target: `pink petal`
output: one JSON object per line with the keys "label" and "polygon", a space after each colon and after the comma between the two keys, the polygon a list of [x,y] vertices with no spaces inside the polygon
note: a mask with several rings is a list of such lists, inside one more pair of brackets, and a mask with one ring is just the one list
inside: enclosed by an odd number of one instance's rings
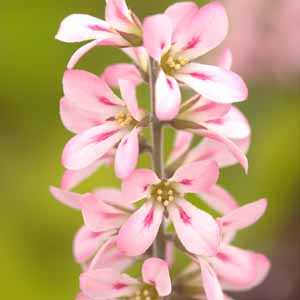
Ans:
{"label": "pink petal", "polygon": [[159,295],[159,296],[164,297],[170,295],[172,289],[171,282],[168,265],[166,261],[163,260],[158,258],[153,257],[146,260],[143,265],[142,270],[143,281],[148,284],[153,285],[154,285]]}
{"label": "pink petal", "polygon": [[242,229],[250,226],[257,222],[261,218],[265,212],[267,207],[267,199],[261,199],[257,201],[246,205],[245,205],[230,212],[226,215],[218,220],[223,232],[233,231]]}
{"label": "pink petal", "polygon": [[84,196],[84,195],[68,191],[51,186],[50,189],[51,194],[55,197],[54,198],[65,205],[75,209],[81,209],[81,201]]}
{"label": "pink petal", "polygon": [[155,91],[155,110],[157,118],[162,121],[170,121],[176,117],[180,109],[181,97],[181,93],[177,82],[173,77],[168,76],[161,70],[159,74],[156,82]]}
{"label": "pink petal", "polygon": [[174,225],[178,237],[186,249],[190,252],[194,254],[199,255],[211,256],[217,253],[220,242],[220,232],[219,227],[215,220],[210,215],[203,211],[197,208],[185,200],[177,200],[175,205],[169,205],[168,208],[169,215]]}
{"label": "pink petal", "polygon": [[140,69],[146,73],[148,73],[149,56],[148,55],[147,50],[143,47],[131,47],[127,48],[122,48],[121,50],[130,57],[133,61]]}
{"label": "pink petal", "polygon": [[214,132],[207,130],[197,130],[196,134],[197,133],[205,137],[213,140],[223,144],[228,150],[242,166],[247,174],[248,170],[248,162],[247,157],[246,157],[244,152],[239,147],[239,146],[229,139],[216,132]]}
{"label": "pink petal", "polygon": [[[239,163],[237,159],[228,148],[226,145],[221,142],[207,138],[204,138],[195,148],[191,150],[187,156],[186,162],[192,162],[200,160],[204,160],[208,159],[210,160],[214,160],[218,163],[219,167],[227,167]],[[241,140],[233,140],[234,144],[240,149],[240,151],[246,154],[248,152],[250,145],[250,136],[246,138]]]}
{"label": "pink petal", "polygon": [[209,130],[217,132],[228,138],[236,140],[241,140],[246,138],[250,136],[251,132],[250,126],[246,118],[240,110],[233,106],[231,106],[230,110],[218,120],[212,120],[205,123],[205,125]]}
{"label": "pink petal", "polygon": [[74,14],[67,17],[63,20],[61,24],[58,32],[56,36],[56,40],[57,39],[64,42],[80,42],[84,41],[97,39],[105,37],[111,31],[110,26],[107,22],[91,16],[83,14]]}
{"label": "pink petal", "polygon": [[208,52],[218,46],[226,37],[228,30],[228,18],[224,6],[220,3],[215,1],[200,8],[197,13],[185,19],[185,22],[182,22],[180,27],[175,31],[175,40],[176,46],[182,48],[182,55],[190,59],[194,59]]}
{"label": "pink petal", "polygon": [[143,82],[143,80],[141,77],[140,73],[136,67],[136,66],[129,64],[121,63],[119,64],[114,64],[107,67],[104,72],[102,76],[108,85],[112,87],[117,87],[119,84],[119,80],[121,79],[125,79],[131,82],[136,86]]}
{"label": "pink petal", "polygon": [[64,73],[63,84],[64,92],[69,101],[73,101],[76,106],[84,111],[91,111],[95,116],[96,112],[99,116],[98,119],[107,118],[112,117],[120,111],[124,105],[122,101],[117,97],[107,85],[104,80],[93,74],[82,70],[69,70]]}
{"label": "pink petal", "polygon": [[109,164],[111,163],[112,158],[112,154],[108,154],[104,156],[99,160],[93,163],[89,166],[83,169],[75,171],[71,170],[65,170],[61,180],[61,188],[65,190],[70,190],[77,186],[78,185],[84,180],[90,176],[99,169],[102,165]]}
{"label": "pink petal", "polygon": [[222,104],[213,102],[202,97],[195,103],[195,105],[194,106],[185,112],[184,112],[180,115],[179,119],[186,119],[204,126],[209,126],[204,122],[207,122],[210,126],[210,122],[214,122],[214,121],[218,124],[219,119],[227,115],[231,108],[231,104]]}
{"label": "pink petal", "polygon": [[137,165],[139,156],[139,142],[138,131],[135,127],[128,135],[124,136],[119,145],[116,152],[115,163],[115,173],[119,178],[124,179],[131,175],[135,169]]}
{"label": "pink petal", "polygon": [[179,30],[182,25],[188,20],[189,20],[198,13],[199,8],[198,8],[197,4],[196,4],[192,2],[179,2],[169,6],[165,12],[165,14],[169,17],[172,22],[175,33]]}
{"label": "pink petal", "polygon": [[100,189],[96,189],[94,192],[96,199],[112,206],[121,207],[125,208],[125,210],[130,210],[133,208],[124,201],[124,198],[122,193],[120,190],[113,188],[102,188]]}
{"label": "pink petal", "polygon": [[232,65],[233,61],[232,53],[230,49],[228,48],[226,48],[223,52],[219,59],[218,64],[218,66],[227,70],[231,70]]}
{"label": "pink petal", "polygon": [[217,277],[212,267],[203,259],[199,259],[201,268],[202,277],[203,285],[205,292],[207,300],[224,300],[224,298],[221,286]]}
{"label": "pink petal", "polygon": [[108,33],[103,37],[92,41],[84,45],[74,52],[69,61],[67,67],[69,69],[73,69],[82,57],[90,51],[97,46],[104,46],[123,47],[127,47],[129,46],[129,42],[124,39],[118,34],[113,32],[114,33]]}
{"label": "pink petal", "polygon": [[124,136],[125,132],[119,129],[119,125],[115,123],[111,122],[106,123],[92,128],[79,134],[71,139],[66,145],[63,152],[62,158],[62,162],[65,167],[72,170],[77,170],[82,169],[87,167],[99,159],[113,148],[120,140]]}
{"label": "pink petal", "polygon": [[215,185],[205,192],[201,192],[200,197],[201,195],[202,201],[203,200],[211,207],[222,214],[226,214],[235,209],[238,207],[238,204],[231,194],[230,194],[225,190],[221,187],[217,185]]}
{"label": "pink petal", "polygon": [[124,212],[109,205],[102,201],[93,194],[89,194],[83,198],[81,202],[82,208],[82,212],[85,224],[91,231],[96,232],[106,231],[119,228],[125,223],[128,217]]}
{"label": "pink petal", "polygon": [[103,123],[103,121],[98,114],[92,111],[84,110],[76,105],[73,101],[70,101],[65,97],[60,100],[60,116],[64,126],[69,130],[74,133],[79,133],[92,127],[99,125]]}
{"label": "pink petal", "polygon": [[217,164],[213,161],[199,161],[192,163],[186,164],[182,166],[178,169],[170,180],[175,182],[179,185],[181,192],[186,193],[200,193],[207,190],[213,186],[217,182],[219,174],[219,170]]}
{"label": "pink petal", "polygon": [[246,285],[242,286],[242,285],[237,286],[236,284],[230,285],[230,283],[228,282],[223,281],[222,283],[224,287],[224,288],[232,290],[239,290],[237,291],[245,290],[249,290],[259,285],[265,280],[269,273],[271,268],[271,263],[269,259],[265,256],[261,254],[256,253],[252,253],[252,263],[254,264],[255,268],[255,276],[253,277],[251,282],[250,282]]}
{"label": "pink petal", "polygon": [[138,106],[136,95],[136,87],[133,82],[128,81],[130,80],[125,80],[121,79],[123,80],[119,80],[119,84],[122,97],[125,102],[128,109],[130,113],[134,118],[136,120],[140,122],[143,116],[141,111]]}
{"label": "pink petal", "polygon": [[96,252],[103,243],[109,238],[110,238],[113,233],[112,232],[100,233],[101,232],[96,233],[89,230],[86,226],[82,226],[80,230],[76,233],[73,244],[73,252],[76,262],[81,264],[87,262]]}
{"label": "pink petal", "polygon": [[215,258],[210,258],[210,262],[211,262],[215,271],[220,279],[222,284],[226,289],[239,290],[243,290],[251,288],[255,286],[261,282],[266,276],[270,268],[270,264],[266,257],[262,255],[249,251],[244,250],[239,248],[224,244]]}
{"label": "pink petal", "polygon": [[117,247],[116,243],[116,239],[117,238],[113,237],[105,243],[97,253],[96,255],[90,264],[89,267],[90,271],[92,268],[93,270],[105,268],[111,268],[116,269],[121,271],[126,269],[128,267],[133,263],[133,259],[124,255]]}
{"label": "pink petal", "polygon": [[144,46],[147,50],[150,56],[159,62],[160,62],[161,56],[167,51],[168,51],[171,45],[171,40],[173,29],[172,22],[168,16],[161,14],[148,17],[144,20],[143,31]]}
{"label": "pink petal", "polygon": [[146,252],[152,244],[156,237],[161,223],[163,218],[163,208],[160,206],[156,206],[151,202],[146,202],[143,206],[136,211],[120,229],[117,242],[118,248],[128,256],[138,256]]}
{"label": "pink petal", "polygon": [[120,274],[118,270],[114,270],[109,268],[103,268],[105,269],[90,270],[80,275],[80,287],[83,293],[89,297],[99,300],[106,300],[111,298],[115,298],[131,296],[135,293],[138,281],[124,274]]}
{"label": "pink petal", "polygon": [[106,21],[110,23],[114,29],[116,29],[122,32],[131,33],[135,33],[137,29],[132,19],[130,10],[128,8],[125,0],[106,0],[106,6],[105,15]]}
{"label": "pink petal", "polygon": [[192,140],[193,138],[193,134],[189,132],[183,131],[176,131],[176,135],[174,144],[171,154],[169,155],[168,164],[169,165],[176,161],[178,159],[182,157],[187,151],[191,145]]}
{"label": "pink petal", "polygon": [[190,63],[181,69],[176,75],[176,77],[178,80],[183,82],[200,94],[206,98],[212,101],[220,103],[231,103],[243,101],[248,97],[248,90],[246,85],[242,78],[235,73],[215,66],[199,64],[197,63]]}
{"label": "pink petal", "polygon": [[133,203],[142,199],[143,198],[147,197],[148,192],[148,188],[153,184],[161,182],[160,181],[156,174],[151,170],[149,169],[136,169],[130,176],[124,180],[123,179],[122,187],[122,191],[124,198],[124,200],[128,203]]}

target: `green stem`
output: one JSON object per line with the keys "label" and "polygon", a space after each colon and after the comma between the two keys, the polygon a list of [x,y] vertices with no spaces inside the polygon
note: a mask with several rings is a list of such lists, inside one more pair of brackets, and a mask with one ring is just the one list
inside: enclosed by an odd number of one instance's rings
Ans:
{"label": "green stem", "polygon": [[[155,111],[155,85],[157,77],[157,69],[155,61],[152,59],[150,59],[149,78],[149,82],[150,94],[152,110],[152,120],[151,124],[152,134],[152,154],[153,168],[157,175],[162,179],[165,177],[164,171],[163,154],[163,132],[162,123],[157,119]],[[153,245],[153,256],[163,259],[165,258],[165,252],[166,244],[165,246],[164,228],[164,224],[162,223],[157,236],[156,240]]]}

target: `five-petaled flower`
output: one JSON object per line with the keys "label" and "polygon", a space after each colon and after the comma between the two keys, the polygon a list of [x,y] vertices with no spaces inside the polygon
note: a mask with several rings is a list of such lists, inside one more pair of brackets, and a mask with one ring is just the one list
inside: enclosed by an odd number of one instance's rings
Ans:
{"label": "five-petaled flower", "polygon": [[158,118],[165,121],[173,119],[178,113],[181,100],[181,96],[179,83],[185,84],[206,98],[219,103],[231,103],[245,100],[248,94],[247,87],[241,78],[235,73],[227,69],[210,65],[200,64],[193,61],[218,46],[224,39],[228,30],[228,21],[225,9],[219,2],[213,2],[200,8],[195,4],[191,2],[183,2],[171,6],[166,10],[164,14],[156,15],[146,18],[143,25],[143,35],[144,45],[150,56],[159,63],[160,69],[156,83],[156,113]]}
{"label": "five-petaled flower", "polygon": [[218,178],[219,171],[216,163],[212,161],[203,161],[185,165],[179,168],[171,178],[160,180],[152,170],[146,169],[138,169],[134,171],[132,175],[123,181],[122,191],[126,200],[132,203],[144,199],[144,203],[128,220],[120,229],[118,237],[118,245],[121,250],[129,256],[135,256],[143,254],[152,244],[155,239],[161,224],[166,213],[174,225],[176,233],[178,237],[186,249],[192,253],[201,255],[204,254],[209,256],[217,253],[220,241],[220,231],[217,223],[212,216],[196,207],[183,198],[186,193],[199,193],[207,191],[210,187],[214,186]]}
{"label": "five-petaled flower", "polygon": [[119,86],[123,100],[115,95],[104,79],[83,70],[70,70],[65,73],[63,82],[64,92],[65,95],[61,101],[61,117],[64,123],[69,129],[78,134],[67,143],[64,149],[62,157],[62,162],[65,167],[70,170],[79,170],[84,169],[93,164],[113,149],[114,146],[118,144],[115,156],[115,167],[116,173],[119,177],[124,178],[128,176],[134,170],[138,160],[139,152],[139,133],[144,126],[143,122],[146,117],[145,113],[138,108],[136,96],[135,85],[132,81],[123,80],[119,80]]}

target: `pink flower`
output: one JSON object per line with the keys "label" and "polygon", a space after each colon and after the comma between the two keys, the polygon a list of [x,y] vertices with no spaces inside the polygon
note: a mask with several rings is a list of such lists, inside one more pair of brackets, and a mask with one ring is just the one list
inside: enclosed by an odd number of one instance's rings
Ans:
{"label": "pink flower", "polygon": [[142,272],[143,281],[131,277],[126,274],[120,274],[117,270],[109,268],[89,270],[80,276],[80,285],[83,295],[87,297],[87,299],[100,300],[126,298],[134,298],[138,297],[142,300],[147,299],[156,299],[167,296],[171,293],[171,282],[167,263],[161,259],[155,258],[149,258],[143,263]]}
{"label": "pink flower", "polygon": [[144,45],[150,56],[156,60],[160,65],[161,69],[156,84],[156,112],[158,119],[166,121],[171,120],[178,114],[181,97],[178,82],[186,84],[198,93],[214,102],[223,103],[231,103],[245,100],[248,94],[246,85],[238,75],[226,69],[214,66],[201,64],[193,62],[194,60],[210,51],[220,44],[224,39],[228,30],[228,20],[224,7],[219,2],[213,2],[199,9],[196,4],[189,2],[185,2],[171,5],[164,14],[152,16],[145,19],[143,27],[144,33]]}
{"label": "pink flower", "polygon": [[[262,199],[239,208],[219,219],[219,222],[222,229],[223,239],[221,246],[217,254],[211,257],[199,256],[182,272],[178,274],[175,281],[174,289],[179,287],[182,292],[179,296],[183,296],[188,292],[194,299],[220,300],[231,299],[223,291],[240,291],[249,289],[254,287],[261,283],[266,277],[270,268],[270,262],[264,255],[250,251],[238,248],[229,244],[232,240],[235,232],[253,224],[265,213],[267,203],[265,199]],[[198,287],[203,286],[203,289]]]}
{"label": "pink flower", "polygon": [[87,41],[91,40],[92,41],[83,46],[76,51],[71,58],[68,64],[68,68],[73,68],[82,56],[96,46],[113,46],[120,47],[141,46],[142,42],[142,32],[140,23],[138,19],[128,8],[125,0],[106,0],[106,11],[105,15],[106,21],[84,14],[73,14],[65,18],[62,23],[56,36],[58,40],[69,43]]}
{"label": "pink flower", "polygon": [[[94,265],[100,266],[100,264],[108,263],[108,257],[110,258],[109,262],[112,263],[115,258],[115,264],[121,265],[128,264],[129,258],[120,253],[116,248],[115,237],[119,229],[128,218],[132,209],[131,205],[124,205],[121,192],[115,189],[99,189],[93,193],[81,194],[76,193],[59,189],[51,186],[50,191],[55,198],[60,202],[74,209],[81,210],[85,224],[78,232],[75,236],[73,247],[73,251],[76,262],[83,264],[90,262],[94,255],[99,251],[95,258],[91,263],[92,267]],[[109,249],[111,257],[106,254]]]}
{"label": "pink flower", "polygon": [[208,300],[214,300],[223,299],[223,294],[222,289],[238,291],[245,290],[252,288],[259,284],[264,280],[268,273],[270,268],[270,261],[263,255],[236,247],[229,244],[232,238],[234,232],[247,227],[255,223],[265,212],[267,204],[266,199],[262,199],[255,202],[248,204],[233,211],[218,220],[224,235],[230,236],[230,238],[225,237],[217,255],[213,257],[197,257],[200,264],[204,289]]}
{"label": "pink flower", "polygon": [[194,206],[183,198],[185,193],[199,193],[210,189],[216,182],[219,174],[217,164],[212,161],[203,161],[185,165],[179,168],[170,179],[159,179],[153,171],[146,169],[137,169],[131,176],[124,180],[122,189],[124,196],[128,202],[133,203],[138,201],[144,199],[144,203],[128,220],[121,228],[118,235],[118,246],[127,256],[137,256],[143,254],[152,244],[156,236],[165,214],[168,216],[174,225],[178,237],[184,246],[189,252],[201,255],[213,255],[217,252],[220,239],[219,227],[215,221],[210,215]]}
{"label": "pink flower", "polygon": [[142,123],[145,116],[143,112],[138,108],[134,83],[124,80],[119,80],[119,85],[123,101],[117,96],[116,96],[103,79],[85,71],[79,70],[70,70],[65,72],[63,83],[65,96],[61,101],[61,117],[64,124],[69,124],[68,128],[78,134],[68,142],[64,149],[62,157],[62,163],[67,169],[75,171],[81,170],[89,167],[94,164],[113,149],[115,145],[119,144],[116,151],[115,160],[115,168],[117,176],[124,178],[128,176],[135,168],[138,161],[139,151],[139,133],[144,125]]}
{"label": "pink flower", "polygon": [[[232,105],[213,102],[199,95],[196,95],[191,98],[182,104],[180,111],[176,118],[172,123],[174,127],[184,127],[193,133],[202,135],[205,139],[195,148],[190,153],[186,153],[185,161],[190,162],[205,159],[215,159],[221,166],[230,165],[238,160],[247,172],[248,166],[248,162],[245,153],[249,149],[251,130],[247,120],[240,110]],[[171,156],[172,161],[181,154],[188,150],[192,135],[181,133],[176,143],[175,151]],[[227,49],[223,54],[220,60],[219,65],[227,69],[231,69],[232,59],[231,52]]]}

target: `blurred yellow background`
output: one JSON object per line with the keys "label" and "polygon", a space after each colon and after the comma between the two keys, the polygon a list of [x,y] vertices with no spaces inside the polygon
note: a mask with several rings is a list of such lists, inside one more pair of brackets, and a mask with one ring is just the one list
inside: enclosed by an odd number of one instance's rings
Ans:
{"label": "blurred yellow background", "polygon": [[[55,202],[47,190],[50,184],[58,185],[62,171],[60,156],[65,143],[71,135],[62,127],[58,112],[58,102],[62,94],[61,78],[68,59],[78,45],[61,43],[53,39],[62,19],[71,13],[78,12],[103,17],[105,0],[43,1],[32,0],[18,1],[2,1],[0,15],[1,19],[0,72],[1,128],[0,150],[1,176],[0,248],[1,267],[0,278],[2,299],[54,300],[73,299],[78,289],[78,276],[80,269],[73,261],[71,251],[73,235],[82,222],[80,214]],[[264,252],[272,258],[274,266],[271,275],[263,286],[254,291],[235,297],[236,299],[269,300],[300,299],[299,285],[300,277],[300,154],[300,75],[294,72],[291,79],[282,81],[278,76],[253,76],[249,77],[250,95],[249,100],[239,106],[249,119],[253,129],[253,140],[249,155],[250,165],[249,175],[245,176],[239,167],[228,168],[223,172],[221,182],[243,203],[265,197],[269,198],[269,208],[265,217],[256,225],[240,235],[238,241],[240,245]],[[78,67],[100,74],[108,64],[128,60],[120,51],[110,48],[97,48],[84,58]],[[162,0],[128,0],[128,5],[141,17],[162,11],[176,1]],[[86,191],[95,186],[108,186],[121,184],[114,177],[112,170],[103,169],[82,185],[80,190]],[[231,27],[232,32],[244,30],[242,26]]]}

